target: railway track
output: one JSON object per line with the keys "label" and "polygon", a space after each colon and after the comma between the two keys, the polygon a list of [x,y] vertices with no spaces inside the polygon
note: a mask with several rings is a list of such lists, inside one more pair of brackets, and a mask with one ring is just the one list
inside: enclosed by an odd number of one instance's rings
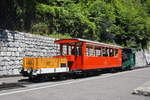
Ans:
{"label": "railway track", "polygon": [[14,89],[19,88],[23,88],[27,86],[25,85],[33,84],[33,82],[31,82],[27,79],[23,80],[25,79],[21,80],[18,80],[18,82],[8,83],[4,82],[0,84],[0,91],[5,90]]}
{"label": "railway track", "polygon": [[[40,82],[32,82],[28,79],[21,79],[23,80],[18,80],[18,82],[10,83],[1,83],[0,86],[0,91],[5,90],[15,89],[19,88],[23,88],[28,87],[26,86],[33,84],[31,85],[35,84],[39,84],[45,81]],[[65,79],[57,79],[49,80],[50,83],[51,82],[60,81],[60,82],[64,80],[71,79],[69,78]],[[145,68],[150,67],[150,66],[146,66],[144,67],[136,67],[132,70],[135,70]],[[102,72],[101,74],[112,73],[110,72]],[[94,77],[94,75],[90,76],[87,76],[87,78],[90,77]],[[78,77],[79,79],[84,77]],[[46,81],[44,82],[48,82],[48,80]]]}

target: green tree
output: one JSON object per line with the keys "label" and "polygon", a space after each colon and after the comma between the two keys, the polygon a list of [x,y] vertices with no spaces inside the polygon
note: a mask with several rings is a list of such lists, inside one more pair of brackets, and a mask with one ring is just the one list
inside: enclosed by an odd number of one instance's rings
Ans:
{"label": "green tree", "polygon": [[135,46],[139,48],[146,48],[148,43],[150,40],[150,0],[0,0],[0,28],[31,32],[38,34],[45,35],[57,34],[63,35],[67,35],[71,36],[75,38],[82,38],[96,41],[109,42],[113,42],[121,45],[126,47],[130,47]]}

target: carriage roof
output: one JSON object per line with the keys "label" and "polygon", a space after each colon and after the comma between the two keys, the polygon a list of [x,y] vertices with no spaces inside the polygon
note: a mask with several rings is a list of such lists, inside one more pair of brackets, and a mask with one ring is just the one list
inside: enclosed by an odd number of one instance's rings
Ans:
{"label": "carriage roof", "polygon": [[55,43],[58,44],[62,44],[73,43],[84,42],[90,45],[101,46],[111,47],[116,48],[123,48],[120,46],[112,45],[100,42],[93,41],[84,39],[77,38],[73,38],[71,39],[64,39],[56,40]]}

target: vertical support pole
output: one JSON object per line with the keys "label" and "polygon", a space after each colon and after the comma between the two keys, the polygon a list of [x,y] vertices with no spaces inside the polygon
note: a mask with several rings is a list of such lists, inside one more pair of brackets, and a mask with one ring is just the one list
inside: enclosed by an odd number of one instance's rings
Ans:
{"label": "vertical support pole", "polygon": [[114,56],[116,56],[115,53],[115,47],[113,50]]}
{"label": "vertical support pole", "polygon": [[79,69],[81,69],[84,67],[86,60],[85,62],[86,52],[90,52],[88,51],[86,51],[86,43],[83,43],[82,48],[82,59],[81,57],[82,61],[81,59],[82,63],[81,61],[82,65],[80,66],[83,67]]}
{"label": "vertical support pole", "polygon": [[94,50],[94,45],[93,47],[93,57],[95,53]]}
{"label": "vertical support pole", "polygon": [[108,54],[107,53],[107,46],[105,49],[105,58]]}
{"label": "vertical support pole", "polygon": [[75,51],[75,55],[77,56],[77,49],[76,42],[74,47]]}
{"label": "vertical support pole", "polygon": [[108,58],[110,55],[109,49],[110,50],[108,47]]}
{"label": "vertical support pole", "polygon": [[61,43],[60,46],[60,54],[62,57],[63,47],[62,49],[63,45]]}
{"label": "vertical support pole", "polygon": [[102,47],[101,46],[99,51],[100,53],[99,57],[100,56],[102,56],[102,52],[101,51],[102,51]]}
{"label": "vertical support pole", "polygon": [[103,47],[101,47],[101,58],[103,55]]}
{"label": "vertical support pole", "polygon": [[66,47],[67,45],[67,55],[69,55],[69,45],[67,43]]}
{"label": "vertical support pole", "polygon": [[86,56],[90,56],[90,49],[88,48],[87,47],[88,51],[88,55]]}
{"label": "vertical support pole", "polygon": [[74,54],[73,54],[75,57],[74,66],[74,70],[77,70],[77,58],[76,51],[77,53],[76,48],[76,43],[72,46],[74,46],[73,51],[74,49]]}

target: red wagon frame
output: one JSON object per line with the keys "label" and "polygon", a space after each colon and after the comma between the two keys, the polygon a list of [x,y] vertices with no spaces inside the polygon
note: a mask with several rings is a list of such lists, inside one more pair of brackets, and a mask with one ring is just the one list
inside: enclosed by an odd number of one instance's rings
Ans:
{"label": "red wagon frame", "polygon": [[99,42],[96,42],[83,39],[62,39],[60,40],[56,40],[55,42],[56,44],[60,44],[60,53],[56,56],[54,57],[59,58],[67,58],[68,60],[68,66],[70,70],[71,71],[88,70],[95,69],[99,69],[112,68],[121,67],[122,63],[122,54],[121,49],[123,49],[119,46],[111,45]]}

